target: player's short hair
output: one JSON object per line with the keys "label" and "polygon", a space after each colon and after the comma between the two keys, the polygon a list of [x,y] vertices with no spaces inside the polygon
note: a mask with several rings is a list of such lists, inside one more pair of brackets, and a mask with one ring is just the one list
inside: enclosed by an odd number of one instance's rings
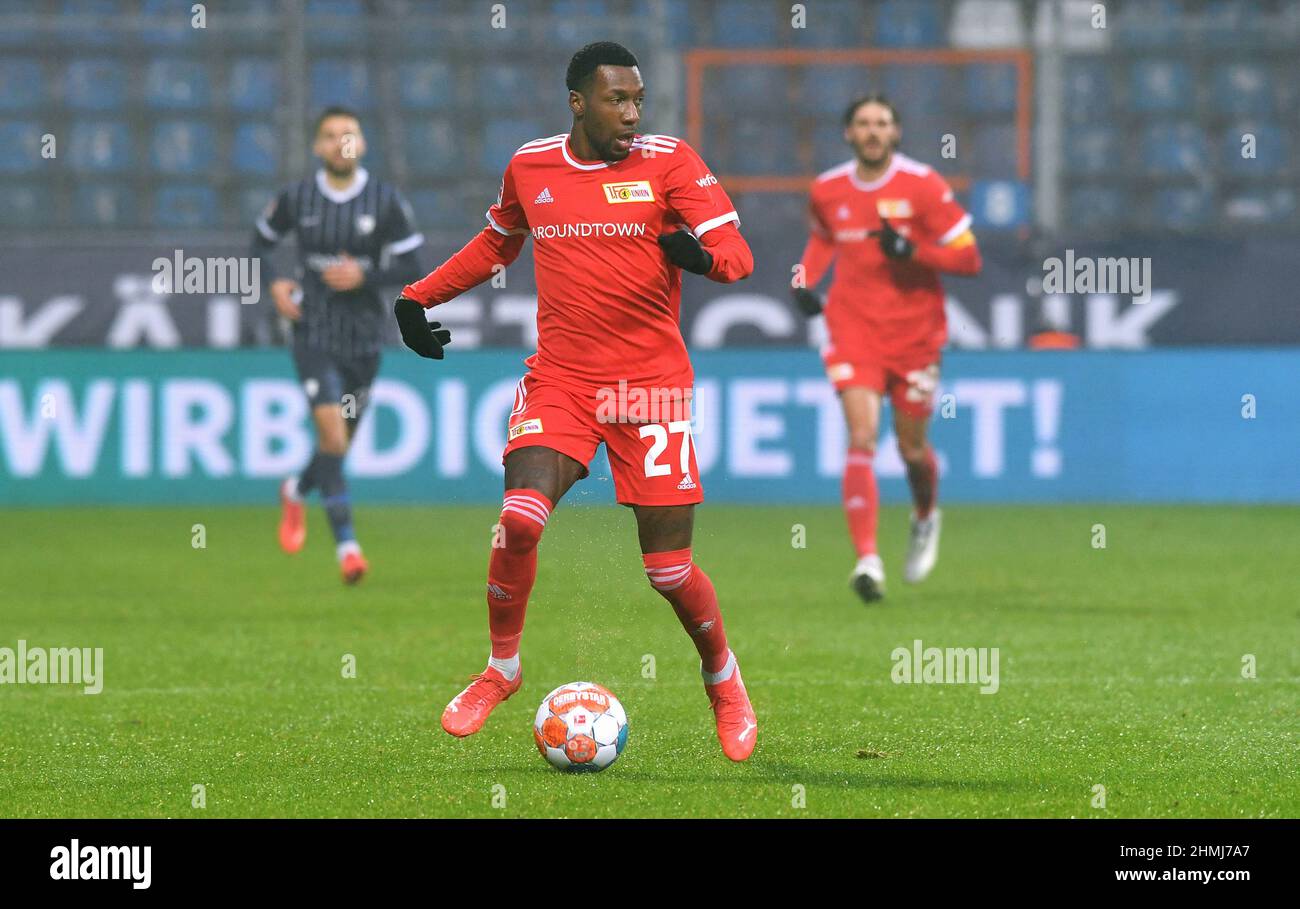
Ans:
{"label": "player's short hair", "polygon": [[313,137],[318,134],[323,123],[329,118],[337,116],[342,116],[349,117],[355,120],[360,124],[360,118],[356,111],[345,106],[339,105],[331,105],[322,110],[315,120],[312,132]]}
{"label": "player's short hair", "polygon": [[597,68],[603,65],[634,67],[639,65],[635,56],[626,48],[618,43],[607,41],[600,41],[587,44],[575,53],[569,62],[566,74],[566,87],[572,91],[585,92]]}
{"label": "player's short hair", "polygon": [[883,92],[873,92],[859,97],[850,103],[844,112],[843,122],[845,127],[850,126],[858,110],[866,104],[876,104],[886,107],[890,112],[895,125],[901,125],[901,119],[897,110],[893,104]]}

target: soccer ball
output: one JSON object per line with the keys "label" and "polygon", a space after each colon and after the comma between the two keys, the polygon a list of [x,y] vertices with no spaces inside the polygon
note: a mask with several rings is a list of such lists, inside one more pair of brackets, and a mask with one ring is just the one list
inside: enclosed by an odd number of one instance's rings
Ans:
{"label": "soccer ball", "polygon": [[538,708],[534,725],[534,736],[539,751],[551,765],[560,770],[574,772],[603,770],[612,764],[625,748],[628,732],[628,722],[624,708],[615,696],[602,686],[588,682],[575,682],[558,687],[549,693]]}

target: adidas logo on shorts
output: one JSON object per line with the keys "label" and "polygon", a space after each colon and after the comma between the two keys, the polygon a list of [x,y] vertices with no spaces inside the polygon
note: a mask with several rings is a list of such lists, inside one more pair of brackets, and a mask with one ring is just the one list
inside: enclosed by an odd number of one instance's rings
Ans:
{"label": "adidas logo on shorts", "polygon": [[693,480],[689,472],[688,472],[677,486],[676,488],[683,491],[697,488],[697,484]]}

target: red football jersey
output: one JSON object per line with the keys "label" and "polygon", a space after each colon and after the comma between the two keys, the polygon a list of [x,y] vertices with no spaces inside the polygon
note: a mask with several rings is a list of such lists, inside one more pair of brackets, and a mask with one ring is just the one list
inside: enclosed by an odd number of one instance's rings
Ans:
{"label": "red football jersey", "polygon": [[[835,344],[865,345],[887,356],[901,356],[917,350],[938,351],[946,341],[944,295],[937,271],[915,263],[889,260],[869,232],[880,229],[882,217],[913,242],[944,246],[970,228],[971,218],[955,200],[947,181],[929,167],[895,151],[887,171],[869,184],[857,176],[855,159],[822,173],[812,186],[810,204],[812,234],[834,245],[835,271],[824,312],[830,337]],[[815,285],[822,275],[808,274],[808,286]]]}
{"label": "red football jersey", "polygon": [[536,376],[589,388],[627,383],[684,388],[692,386],[693,375],[679,325],[681,270],[669,263],[656,238],[684,224],[698,237],[713,229],[740,220],[730,199],[695,150],[679,138],[657,135],[637,135],[628,158],[615,162],[578,160],[572,153],[565,134],[528,142],[516,152],[505,171],[498,200],[486,213],[490,225],[501,234],[530,234],[533,238],[538,304],[538,350],[526,363]]}

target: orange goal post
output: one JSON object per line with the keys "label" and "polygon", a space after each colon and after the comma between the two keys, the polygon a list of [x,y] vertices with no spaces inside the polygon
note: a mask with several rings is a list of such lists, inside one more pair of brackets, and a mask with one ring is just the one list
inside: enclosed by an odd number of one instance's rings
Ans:
{"label": "orange goal post", "polygon": [[[896,49],[757,49],[697,48],[684,53],[686,76],[686,129],[688,141],[707,155],[702,143],[705,126],[703,98],[709,71],[736,65],[785,67],[841,65],[846,66],[929,65],[1012,64],[1016,71],[1015,150],[1017,177],[1024,182],[1029,179],[1031,156],[1031,115],[1033,99],[1033,77],[1032,54],[1026,50]],[[817,175],[731,175],[719,174],[718,178],[732,192],[805,192]],[[955,189],[964,190],[970,185],[970,174],[946,175]]]}

